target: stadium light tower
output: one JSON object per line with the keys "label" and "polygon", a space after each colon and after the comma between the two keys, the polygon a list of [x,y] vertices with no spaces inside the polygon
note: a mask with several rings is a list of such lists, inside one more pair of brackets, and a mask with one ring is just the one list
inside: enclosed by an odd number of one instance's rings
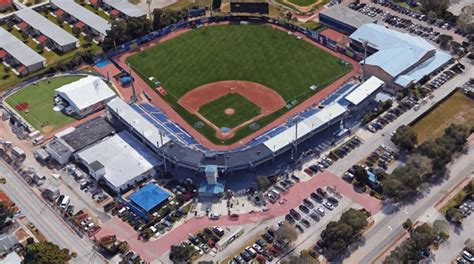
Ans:
{"label": "stadium light tower", "polygon": [[363,64],[361,68],[362,70],[362,80],[364,81],[366,78],[366,70],[365,72],[366,62],[368,46],[369,44],[372,47],[376,47],[378,46],[366,39],[360,39],[360,40],[362,44],[364,49]]}
{"label": "stadium light tower", "polygon": [[151,25],[151,28],[153,32],[153,18],[154,20],[151,10],[151,6],[152,0],[146,0],[146,2],[148,6],[149,17]]}

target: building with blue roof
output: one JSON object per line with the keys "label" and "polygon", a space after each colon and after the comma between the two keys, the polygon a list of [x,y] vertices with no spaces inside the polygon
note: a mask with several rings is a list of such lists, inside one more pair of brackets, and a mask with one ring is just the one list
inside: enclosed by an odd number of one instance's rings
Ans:
{"label": "building with blue roof", "polygon": [[153,183],[148,183],[148,184],[131,195],[129,199],[137,206],[148,213],[152,211],[159,206],[167,202],[170,196],[172,196],[168,192],[161,188],[157,185]]}
{"label": "building with blue roof", "polygon": [[369,56],[366,59],[364,67],[367,76],[373,75],[386,82],[387,86],[397,89],[406,88],[420,81],[423,77],[428,75],[447,64],[452,58],[450,55],[440,51],[427,41],[420,37],[414,36],[407,33],[402,33],[373,23],[369,23],[358,28],[354,33],[350,35],[351,41],[351,47],[359,51],[364,52],[363,43],[367,40],[368,52]]}

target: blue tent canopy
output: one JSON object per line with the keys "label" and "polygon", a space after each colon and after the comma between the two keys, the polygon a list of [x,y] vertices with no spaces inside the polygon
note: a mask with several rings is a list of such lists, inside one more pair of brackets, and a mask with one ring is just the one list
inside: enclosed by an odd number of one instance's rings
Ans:
{"label": "blue tent canopy", "polygon": [[145,186],[130,196],[130,200],[140,207],[144,210],[148,212],[169,198],[170,194],[153,183],[150,183]]}

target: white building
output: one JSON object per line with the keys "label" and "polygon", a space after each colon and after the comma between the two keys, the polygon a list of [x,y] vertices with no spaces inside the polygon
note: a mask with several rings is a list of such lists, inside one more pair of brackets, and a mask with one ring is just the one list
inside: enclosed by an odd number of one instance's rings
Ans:
{"label": "white building", "polygon": [[155,172],[155,168],[161,164],[154,153],[140,142],[127,131],[123,131],[115,135],[107,138],[90,147],[83,150],[74,155],[76,160],[82,163],[89,171],[89,175],[97,180],[103,179],[110,188],[118,193],[124,192],[131,188],[134,184],[152,176]]}
{"label": "white building", "polygon": [[65,113],[81,118],[89,114],[104,108],[108,101],[115,97],[115,94],[112,90],[101,78],[94,76],[89,76],[72,83],[67,84],[55,90],[55,97],[59,97],[61,102],[65,104]]}

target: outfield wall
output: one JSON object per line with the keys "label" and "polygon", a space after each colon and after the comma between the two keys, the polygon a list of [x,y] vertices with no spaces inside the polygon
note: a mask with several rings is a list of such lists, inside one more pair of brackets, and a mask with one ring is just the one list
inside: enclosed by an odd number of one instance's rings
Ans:
{"label": "outfield wall", "polygon": [[[315,31],[272,18],[264,16],[234,16],[228,15],[226,16],[215,16],[202,18],[195,20],[182,21],[168,26],[160,30],[151,33],[142,37],[120,45],[117,49],[106,53],[106,57],[110,59],[133,49],[139,46],[150,42],[165,36],[170,33],[180,29],[193,28],[208,24],[223,22],[238,23],[243,21],[251,23],[267,23],[283,27],[288,30],[296,31],[304,35],[310,39],[322,45],[347,56],[357,61],[361,61],[363,58],[363,54],[357,52],[348,47],[342,47],[337,45],[337,42]],[[125,70],[120,67],[121,70]]]}

